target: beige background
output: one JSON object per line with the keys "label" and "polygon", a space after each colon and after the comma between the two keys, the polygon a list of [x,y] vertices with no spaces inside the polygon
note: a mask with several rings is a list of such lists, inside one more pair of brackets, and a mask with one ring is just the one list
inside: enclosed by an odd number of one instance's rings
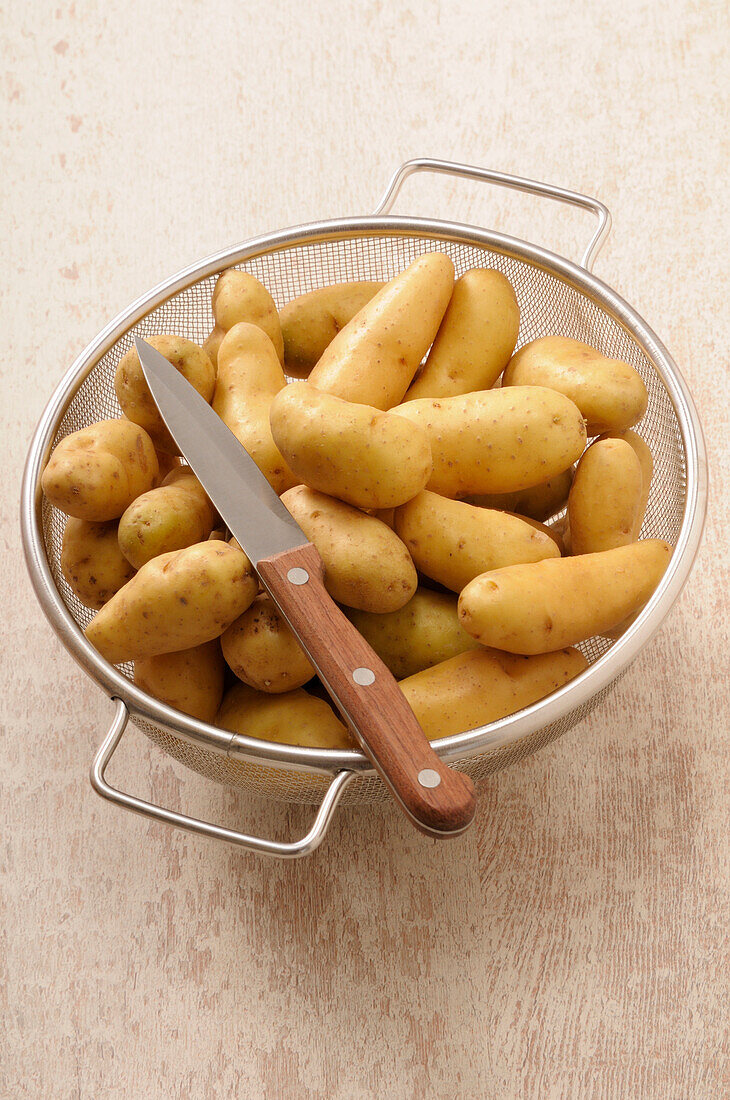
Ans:
{"label": "beige background", "polygon": [[[727,29],[722,0],[606,4],[522,0],[508,5],[473,2],[146,3],[37,1],[4,9],[1,126],[5,182],[2,283],[3,621],[0,871],[0,1096],[13,1098],[436,1097],[716,1098],[728,1094],[728,578],[726,548],[728,449]],[[443,845],[417,836],[390,807],[341,812],[321,850],[307,863],[281,865],[153,825],[104,805],[91,791],[85,773],[113,710],[56,641],[32,595],[18,546],[18,482],[29,436],[51,390],[78,351],[114,313],[163,277],[209,252],[250,235],[317,218],[369,212],[400,161],[425,154],[492,166],[595,193],[613,209],[614,229],[596,271],[638,308],[666,342],[695,393],[707,434],[713,490],[706,540],[692,578],[668,622],[600,712],[540,755],[482,786],[478,823],[459,841]],[[133,791],[282,838],[305,828],[309,813],[238,796],[186,772],[134,732],[114,772]],[[590,228],[579,213],[470,186],[428,180],[410,184],[400,210],[477,222],[578,254]]]}

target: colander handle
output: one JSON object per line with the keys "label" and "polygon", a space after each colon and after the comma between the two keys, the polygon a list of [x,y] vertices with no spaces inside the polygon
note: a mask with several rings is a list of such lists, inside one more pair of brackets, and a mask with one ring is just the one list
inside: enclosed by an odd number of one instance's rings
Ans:
{"label": "colander handle", "polygon": [[332,819],[334,811],[345,788],[355,775],[352,771],[342,770],[335,775],[327,789],[312,826],[308,833],[300,839],[289,843],[282,843],[246,834],[178,813],[143,800],[112,787],[105,778],[105,772],[121,740],[129,719],[129,711],[123,701],[116,699],[116,711],[110,728],[94,759],[90,773],[91,786],[102,797],[126,809],[164,823],[202,835],[229,842],[254,852],[286,859],[295,859],[311,854],[320,844]]}
{"label": "colander handle", "polygon": [[590,211],[598,220],[598,225],[581,260],[581,266],[590,271],[600,248],[611,228],[611,215],[606,206],[596,198],[541,182],[488,169],[453,162],[427,158],[417,158],[405,162],[393,175],[379,204],[373,212],[374,216],[390,212],[405,180],[414,173],[423,171],[455,176],[494,184],[533,195],[542,196]]}

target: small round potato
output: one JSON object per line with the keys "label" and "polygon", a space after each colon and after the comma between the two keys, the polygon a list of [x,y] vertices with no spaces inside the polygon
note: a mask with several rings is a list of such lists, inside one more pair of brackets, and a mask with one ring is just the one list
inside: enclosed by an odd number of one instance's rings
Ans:
{"label": "small round potato", "polygon": [[241,681],[265,693],[276,694],[299,688],[315,675],[315,670],[268,594],[259,594],[251,605],[221,636],[221,647],[226,663]]}
{"label": "small round potato", "polygon": [[217,637],[250,606],[258,591],[258,583],[248,558],[241,551],[224,542],[208,541],[153,558],[99,611],[86,628],[86,636],[106,660],[114,664],[192,648]]}
{"label": "small round potato", "polygon": [[469,503],[488,508],[502,510],[544,522],[553,516],[566,505],[574,473],[573,466],[539,485],[509,493],[474,496],[469,497]]}
{"label": "small round potato", "polygon": [[551,653],[525,657],[478,647],[402,680],[400,686],[427,737],[433,740],[468,731],[499,720],[536,702],[563,686],[586,668],[589,664],[579,650],[568,648]]}
{"label": "small round potato", "polygon": [[519,329],[520,313],[514,291],[506,277],[496,270],[473,268],[456,281],[452,296],[425,364],[407,392],[404,400],[445,397],[491,388],[507,364],[515,348]]}
{"label": "small round potato", "polygon": [[588,554],[608,550],[634,542],[638,539],[642,518],[641,508],[643,488],[643,475],[638,457],[629,443],[620,439],[605,439],[594,442],[586,451],[579,462],[568,500],[568,517],[571,551],[573,555]]}
{"label": "small round potato", "polygon": [[345,400],[386,410],[402,401],[421,361],[435,337],[452,293],[454,282],[454,267],[449,257],[438,251],[419,256],[412,264],[383,287],[353,318],[330,343],[309,376],[311,385]]}
{"label": "small round potato", "polygon": [[645,540],[602,552],[508,567],[483,574],[472,581],[462,592],[459,601],[459,617],[464,628],[482,644],[512,653],[529,654],[552,652],[612,629],[646,603],[661,580],[672,553],[670,545],[660,540]]}
{"label": "small round potato", "polygon": [[297,378],[306,378],[334,338],[373,297],[384,286],[382,282],[366,282],[338,283],[325,286],[293,299],[279,313],[284,346],[284,365],[287,375]]}
{"label": "small round potato", "polygon": [[595,349],[574,339],[560,336],[549,336],[530,342],[515,354],[505,371],[502,383],[503,387],[524,386],[546,386],[565,394],[577,405],[586,421],[589,437],[607,431],[622,431],[639,421],[647,409],[648,396],[645,385],[637,371],[626,362],[605,357]]}
{"label": "small round potato", "polygon": [[217,281],[212,298],[212,308],[217,328],[227,332],[240,322],[250,323],[263,330],[272,342],[280,363],[284,361],[284,348],[280,322],[276,306],[268,290],[251,274],[235,269],[229,269],[221,274]]}
{"label": "small round potato", "polygon": [[142,428],[126,419],[115,419],[98,422],[65,437],[54,450],[42,475],[42,490],[51,504],[68,515],[91,522],[103,522],[118,518],[135,498],[152,488],[158,476],[158,462],[152,440]]}
{"label": "small round potato", "polygon": [[291,471],[273,440],[269,419],[270,406],[274,397],[286,384],[282,368],[271,340],[262,329],[251,323],[242,322],[234,325],[227,333],[220,346],[218,354],[218,371],[212,407],[243,445],[278,494],[293,486],[300,480]]}
{"label": "small round potato", "polygon": [[187,650],[158,655],[136,660],[134,664],[134,681],[137,686],[164,703],[209,724],[214,721],[223,696],[225,667],[218,640],[215,639]]}
{"label": "small round potato", "polygon": [[[179,450],[160,414],[148,386],[135,348],[131,348],[121,359],[115,374],[115,389],[120,406],[128,419],[144,428],[152,438],[157,449],[174,455],[179,454]],[[206,352],[191,341],[177,335],[158,335],[147,338],[147,342],[175,367],[194,387],[207,402],[211,402],[215,384],[215,370]]]}
{"label": "small round potato", "polygon": [[272,401],[270,420],[274,440],[291,469],[308,486],[363,509],[377,509],[393,507],[408,501],[426,485],[432,470],[431,450],[424,431],[403,418],[359,404],[352,403],[319,391],[305,382],[297,382],[284,387]]}
{"label": "small round potato", "polygon": [[217,515],[202,486],[189,467],[180,467],[171,471],[160,486],[137,498],[125,511],[119,522],[119,547],[129,562],[137,569],[153,558],[203,541],[208,538],[216,521]]}
{"label": "small round potato", "polygon": [[444,496],[455,498],[471,497],[476,494],[506,493],[538,485],[568,469],[584,450],[586,431],[582,416],[575,404],[561,393],[543,387],[526,386],[477,392],[448,398],[407,401],[391,411],[423,427],[431,445],[434,469],[427,488]]}
{"label": "small round potato", "polygon": [[96,524],[69,516],[64,531],[60,562],[63,575],[77,597],[83,605],[98,611],[133,575],[135,570],[119,550],[116,521]]}
{"label": "small round potato", "polygon": [[405,605],[417,589],[417,573],[407,549],[395,533],[382,521],[338,500],[303,486],[299,486],[284,493],[281,499],[309,540],[315,545],[323,560],[325,568],[324,583],[331,596],[338,602],[357,609],[379,613],[394,611]]}
{"label": "small round potato", "polygon": [[215,722],[220,728],[261,740],[306,747],[351,750],[357,747],[345,725],[339,720],[328,703],[301,688],[278,695],[264,694],[242,683],[232,686],[225,695]]}
{"label": "small round potato", "polygon": [[458,594],[473,578],[486,571],[517,563],[534,562],[559,555],[559,549],[552,538],[520,518],[498,511],[481,508],[424,491],[395,511],[395,530],[406,546],[418,570]]}
{"label": "small round potato", "polygon": [[478,643],[464,631],[458,620],[456,599],[453,595],[419,587],[415,594],[403,608],[386,614],[378,614],[348,609],[347,614],[360,633],[397,679],[407,677],[469,649],[478,648]]}

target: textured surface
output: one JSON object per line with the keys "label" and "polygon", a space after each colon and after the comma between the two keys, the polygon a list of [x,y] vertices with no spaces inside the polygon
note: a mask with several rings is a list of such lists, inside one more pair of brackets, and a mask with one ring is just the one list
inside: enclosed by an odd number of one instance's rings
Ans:
{"label": "textured surface", "polygon": [[[0,797],[0,1095],[30,1097],[500,1097],[716,1097],[728,1092],[728,577],[726,551],[728,452],[726,233],[722,222],[727,163],[726,32],[721,4],[680,2],[667,11],[633,1],[621,7],[513,4],[495,20],[481,2],[358,4],[269,5],[255,0],[234,16],[229,4],[126,5],[110,2],[14,7],[3,28],[2,128],[10,188],[3,207],[6,272],[0,291],[4,335],[2,445],[6,473],[0,517],[4,553]],[[318,854],[300,865],[273,864],[158,827],[105,806],[91,793],[85,771],[113,709],[54,640],[30,592],[17,544],[17,493],[25,447],[48,393],[78,350],[116,312],[161,277],[234,240],[306,220],[369,211],[398,162],[419,155],[443,156],[518,172],[598,194],[614,212],[614,231],[596,267],[655,327],[686,374],[706,426],[713,491],[707,535],[692,580],[665,627],[597,712],[563,739],[481,787],[477,824],[464,838],[444,845],[418,836],[387,806],[344,810]],[[131,731],[112,778],[172,806],[281,837],[305,829],[309,810],[284,808],[207,784]],[[400,210],[479,222],[579,255],[588,230],[583,216],[536,201],[426,178],[408,182]]]}

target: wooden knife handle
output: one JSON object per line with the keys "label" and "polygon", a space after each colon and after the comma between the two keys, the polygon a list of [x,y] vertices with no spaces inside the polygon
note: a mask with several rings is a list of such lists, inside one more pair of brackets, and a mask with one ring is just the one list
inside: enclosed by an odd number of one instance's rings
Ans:
{"label": "wooden knife handle", "polygon": [[474,786],[469,777],[446,766],[434,752],[394,677],[327,593],[323,583],[324,567],[315,545],[308,543],[259,562],[256,567],[263,583],[301,643],[347,723],[370,760],[418,828],[431,835],[445,836],[458,834],[469,826],[475,811]]}

